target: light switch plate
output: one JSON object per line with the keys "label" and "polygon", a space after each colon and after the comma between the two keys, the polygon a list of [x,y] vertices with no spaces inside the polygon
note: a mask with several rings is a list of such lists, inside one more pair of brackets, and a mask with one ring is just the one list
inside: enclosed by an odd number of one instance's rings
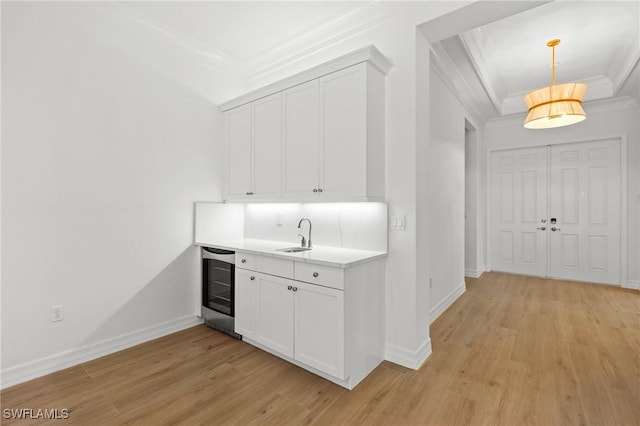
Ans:
{"label": "light switch plate", "polygon": [[392,216],[391,219],[391,228],[395,230],[405,230],[405,225],[406,219],[405,221],[405,216]]}

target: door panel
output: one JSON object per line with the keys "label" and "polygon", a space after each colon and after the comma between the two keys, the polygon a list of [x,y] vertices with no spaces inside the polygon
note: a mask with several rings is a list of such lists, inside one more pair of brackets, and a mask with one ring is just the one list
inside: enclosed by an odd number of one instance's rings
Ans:
{"label": "door panel", "polygon": [[257,332],[256,341],[272,349],[289,357],[293,357],[293,317],[294,313],[293,306],[293,292],[287,288],[294,283],[290,280],[264,274],[255,273],[259,281],[258,285],[259,289],[257,301]]}
{"label": "door panel", "polygon": [[366,64],[362,63],[358,66],[351,67],[319,79],[322,110],[321,129],[320,186],[323,190],[322,196],[360,196],[366,193],[366,106],[366,80],[365,76]]}
{"label": "door panel", "polygon": [[256,320],[258,287],[257,286],[258,280],[255,279],[255,272],[236,268],[235,273],[235,304],[236,308],[235,317],[235,332],[247,338],[256,338]]}
{"label": "door panel", "polygon": [[344,379],[345,364],[344,357],[344,292],[339,290],[300,282],[294,282],[297,289],[295,293],[295,359],[340,379]]}
{"label": "door panel", "polygon": [[314,80],[294,87],[282,92],[283,112],[283,132],[284,148],[283,159],[284,163],[283,190],[283,195],[287,197],[300,198],[308,198],[314,195],[313,190],[318,188],[319,139],[318,141],[320,112],[318,80]]}
{"label": "door panel", "polygon": [[547,147],[502,151],[492,153],[491,194],[492,232],[491,243],[491,266],[493,270],[542,276],[546,275],[546,230],[538,229],[547,226],[541,221],[547,217]]}
{"label": "door panel", "polygon": [[227,194],[229,198],[244,198],[251,189],[251,110],[248,104],[225,112],[225,132],[226,132],[228,164],[227,165]]}
{"label": "door panel", "polygon": [[281,163],[282,159],[281,136],[282,121],[281,116],[281,94],[277,93],[252,103],[253,117],[253,191],[256,196],[271,197],[279,196],[281,192]]}
{"label": "door panel", "polygon": [[620,284],[620,201],[621,197],[620,174],[620,140],[607,140],[554,146],[551,148],[550,185],[550,217],[556,219],[555,230],[549,233],[549,277],[613,284]]}

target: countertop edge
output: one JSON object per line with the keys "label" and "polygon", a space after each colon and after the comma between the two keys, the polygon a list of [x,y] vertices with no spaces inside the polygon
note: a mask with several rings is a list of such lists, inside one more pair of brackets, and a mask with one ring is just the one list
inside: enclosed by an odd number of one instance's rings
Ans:
{"label": "countertop edge", "polygon": [[[232,244],[218,243],[211,243],[195,242],[194,246],[216,248],[254,254],[257,255],[277,258],[294,261],[321,265],[333,267],[346,268],[352,267],[364,263],[384,258],[387,256],[388,252],[376,252],[372,251],[370,256],[348,262],[338,262],[329,260],[317,259],[312,259],[301,257],[298,253],[292,254],[241,247],[241,248]],[[340,250],[344,248],[335,247],[336,250]]]}

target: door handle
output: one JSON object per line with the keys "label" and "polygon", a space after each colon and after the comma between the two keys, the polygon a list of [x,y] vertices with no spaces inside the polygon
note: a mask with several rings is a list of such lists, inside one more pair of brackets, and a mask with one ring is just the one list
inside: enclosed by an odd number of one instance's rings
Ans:
{"label": "door handle", "polygon": [[542,231],[546,230],[546,227],[545,226],[541,226],[543,227],[539,227],[535,229],[542,230],[544,230]]}
{"label": "door handle", "polygon": [[551,230],[552,231],[560,231],[561,229],[556,227],[552,227]]}

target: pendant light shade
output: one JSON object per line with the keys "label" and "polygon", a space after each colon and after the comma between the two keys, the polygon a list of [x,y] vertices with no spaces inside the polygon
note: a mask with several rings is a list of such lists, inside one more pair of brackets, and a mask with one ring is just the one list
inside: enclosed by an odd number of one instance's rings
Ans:
{"label": "pendant light shade", "polygon": [[548,42],[547,46],[552,48],[552,80],[550,86],[532,91],[525,96],[524,100],[530,110],[524,122],[524,128],[535,129],[554,128],[574,124],[584,120],[586,115],[582,106],[582,100],[586,92],[587,86],[581,83],[573,83],[555,84],[555,47],[561,42],[557,38]]}

